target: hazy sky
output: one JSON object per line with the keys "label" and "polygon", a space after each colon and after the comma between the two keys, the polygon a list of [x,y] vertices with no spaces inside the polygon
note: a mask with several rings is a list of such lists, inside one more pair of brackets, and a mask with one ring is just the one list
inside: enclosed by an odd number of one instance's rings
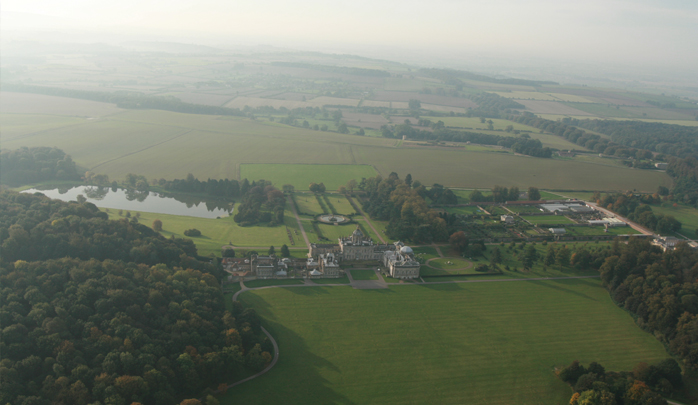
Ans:
{"label": "hazy sky", "polygon": [[554,0],[420,0],[363,0],[341,1],[313,0],[290,1],[286,0],[225,1],[215,0],[122,0],[114,1],[92,0],[2,0],[2,30],[27,27],[48,30],[99,30],[110,33],[154,35],[192,42],[265,44],[287,46],[302,43],[305,48],[315,45],[325,50],[336,46],[336,50],[387,47],[434,53],[484,53],[513,58],[525,56],[608,63],[694,69],[698,64],[698,0],[594,0],[576,1]]}

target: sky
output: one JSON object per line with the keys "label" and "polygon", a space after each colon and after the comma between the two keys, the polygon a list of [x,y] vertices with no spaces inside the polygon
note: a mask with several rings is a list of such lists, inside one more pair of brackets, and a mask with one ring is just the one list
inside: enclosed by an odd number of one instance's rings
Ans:
{"label": "sky", "polygon": [[698,65],[698,0],[589,0],[581,1],[559,0],[351,0],[299,0],[295,1],[279,0],[123,0],[115,1],[93,0],[3,0],[0,11],[2,31],[94,32],[119,38],[168,39],[175,41],[223,46],[227,44],[261,44],[327,51],[371,54],[392,49],[397,53],[423,54],[426,58],[481,54],[503,58],[545,58],[576,63],[607,64],[692,70]]}

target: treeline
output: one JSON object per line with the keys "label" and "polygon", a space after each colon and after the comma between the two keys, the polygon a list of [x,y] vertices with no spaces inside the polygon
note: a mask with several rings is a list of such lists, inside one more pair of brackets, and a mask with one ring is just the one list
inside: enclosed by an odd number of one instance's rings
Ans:
{"label": "treeline", "polygon": [[421,140],[472,143],[484,145],[495,145],[507,148],[511,148],[514,152],[536,157],[548,158],[552,157],[553,149],[543,146],[539,140],[532,139],[526,134],[516,137],[510,137],[464,131],[458,131],[437,126],[433,131],[420,130],[415,128],[408,124],[398,124],[391,130],[385,126],[381,129],[383,137],[401,138],[404,136],[414,140]]}
{"label": "treeline", "polygon": [[596,193],[594,200],[602,207],[606,208],[626,217],[630,220],[661,234],[666,234],[672,232],[678,232],[683,225],[671,215],[655,214],[649,204],[657,204],[661,202],[659,196],[648,195],[636,196],[632,194],[615,194],[602,197]]}
{"label": "treeline", "polygon": [[253,185],[245,178],[241,183],[234,179],[232,180],[226,179],[222,180],[210,179],[206,181],[201,181],[194,177],[190,172],[185,179],[177,179],[169,181],[162,179],[158,180],[158,184],[168,191],[172,192],[195,193],[207,194],[212,196],[223,197],[238,197],[246,193]]}
{"label": "treeline", "polygon": [[669,358],[652,365],[642,362],[635,367],[632,372],[618,372],[606,371],[604,367],[598,363],[594,362],[585,367],[576,361],[559,371],[558,375],[561,380],[571,385],[575,391],[570,400],[570,405],[589,405],[593,404],[606,405],[666,405],[667,401],[661,396],[670,394],[683,387],[681,369],[678,363],[673,359]]}
{"label": "treeline", "polygon": [[331,73],[343,74],[360,76],[381,77],[390,77],[390,73],[383,70],[351,67],[320,65],[300,62],[271,62],[272,67],[273,66],[310,69],[320,71]]}
{"label": "treeline", "polygon": [[698,160],[694,158],[688,158],[682,159],[678,158],[671,159],[667,169],[667,173],[674,178],[674,184],[671,192],[670,199],[679,202],[691,205],[695,207],[698,203]]}
{"label": "treeline", "polygon": [[502,118],[502,111],[505,111],[513,109],[524,109],[525,106],[511,99],[506,98],[493,93],[483,92],[468,96],[471,100],[478,104],[478,108],[468,109],[465,115],[469,117]]}
{"label": "treeline", "polygon": [[474,73],[470,72],[448,69],[426,68],[420,70],[420,72],[441,80],[443,80],[448,83],[452,82],[454,78],[459,78],[490,83],[495,83],[515,85],[535,86],[548,85],[557,85],[557,82],[549,81],[540,81],[511,78],[506,78],[500,79]]}
{"label": "treeline", "polygon": [[244,116],[245,114],[238,109],[198,104],[186,103],[173,96],[150,96],[132,92],[102,92],[39,86],[13,83],[3,83],[3,90],[6,91],[39,94],[73,98],[104,102],[116,104],[117,107],[128,109],[156,109],[183,113],[234,116]]}
{"label": "treeline", "polygon": [[62,150],[56,148],[46,147],[33,147],[31,148],[23,147],[16,150],[3,150],[0,153],[0,183],[12,186],[17,186],[44,181],[55,180],[80,180],[80,176],[77,171],[76,166],[69,155],[65,154]]}
{"label": "treeline", "polygon": [[[492,193],[486,196],[479,190],[474,190],[470,193],[469,198],[471,202],[496,202],[501,203],[509,201],[518,201],[520,197],[520,191],[518,187],[514,186],[509,189],[502,186],[496,186],[492,188]],[[528,200],[537,201],[541,198],[539,190],[534,187],[529,187],[528,192]]]}
{"label": "treeline", "polygon": [[609,135],[612,141],[623,146],[652,151],[658,153],[684,158],[698,158],[698,127],[687,126],[655,122],[633,121],[625,121],[590,119],[583,120],[567,118],[569,124],[604,134]]}
{"label": "treeline", "polygon": [[410,184],[400,179],[396,173],[392,173],[385,179],[379,176],[361,180],[358,188],[366,193],[367,199],[364,203],[364,209],[372,218],[390,222],[386,228],[386,235],[393,239],[423,243],[429,243],[433,241],[448,241],[448,233],[446,222],[434,211],[429,208],[426,202],[416,189],[423,186],[416,181]]}
{"label": "treeline", "polygon": [[267,223],[272,226],[284,223],[284,211],[286,199],[283,192],[272,186],[271,183],[260,180],[244,194],[242,202],[238,207],[238,211],[234,216],[234,221],[242,226],[251,226],[258,223]]}
{"label": "treeline", "polygon": [[40,195],[5,192],[0,195],[0,324],[3,328],[0,340],[2,386],[0,402],[16,404],[152,404],[173,404],[186,397],[199,396],[205,388],[240,378],[253,370],[261,370],[271,359],[271,345],[261,332],[259,319],[253,310],[234,304],[232,314],[226,311],[218,279],[223,273],[217,266],[196,260],[196,250],[191,241],[164,238],[145,226],[124,220],[111,221],[92,204],[52,200]]}
{"label": "treeline", "polygon": [[639,326],[653,335],[669,347],[672,353],[680,357],[687,368],[695,370],[698,365],[698,253],[685,244],[679,244],[677,248],[663,253],[660,248],[652,245],[648,240],[631,238],[627,244],[615,242],[599,269],[604,286],[609,290],[614,301],[621,307],[633,313]]}
{"label": "treeline", "polygon": [[513,121],[537,128],[543,131],[562,137],[571,142],[593,151],[607,155],[623,157],[635,156],[637,152],[637,148],[628,149],[598,135],[589,133],[571,125],[570,121],[566,118],[561,121],[554,121],[541,118],[525,111],[522,115],[517,117],[513,116],[509,117]]}

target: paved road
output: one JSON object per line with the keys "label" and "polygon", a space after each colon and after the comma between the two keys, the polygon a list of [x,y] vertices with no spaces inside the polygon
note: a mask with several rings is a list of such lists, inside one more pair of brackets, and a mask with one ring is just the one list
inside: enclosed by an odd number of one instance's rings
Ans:
{"label": "paved road", "polygon": [[611,217],[616,217],[621,220],[625,222],[634,229],[646,235],[652,235],[657,236],[653,232],[644,227],[643,227],[636,223],[611,211],[601,207],[596,204],[597,203],[587,202],[589,205]]}
{"label": "paved road", "polygon": [[307,247],[307,249],[310,249],[310,243],[306,233],[301,223],[300,217],[299,216],[296,210],[295,205],[291,200],[292,196],[288,196],[289,203],[291,207],[295,217],[296,217],[297,223],[303,237]]}
{"label": "paved road", "polygon": [[[380,234],[369,220],[365,213],[362,209],[358,203],[355,203],[356,207],[359,209],[359,213],[363,216],[365,222],[369,225],[376,235],[381,241],[384,245],[387,242],[382,238],[381,234]],[[351,199],[352,198],[347,195],[346,197],[347,199]]]}

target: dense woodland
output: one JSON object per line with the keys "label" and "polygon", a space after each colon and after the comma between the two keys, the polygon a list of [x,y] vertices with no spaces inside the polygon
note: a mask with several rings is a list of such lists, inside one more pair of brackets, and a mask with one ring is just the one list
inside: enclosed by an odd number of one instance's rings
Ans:
{"label": "dense woodland", "polygon": [[609,135],[613,142],[628,147],[648,150],[658,153],[684,158],[698,158],[698,127],[653,122],[635,121],[602,120],[596,119],[592,120],[586,119],[582,120],[565,118],[569,124],[604,134]]}
{"label": "dense woodland", "polygon": [[390,222],[386,228],[386,233],[390,238],[418,243],[429,243],[433,241],[443,242],[448,240],[448,231],[446,222],[434,211],[430,209],[420,193],[425,193],[426,189],[418,181],[412,182],[411,175],[407,183],[399,178],[396,173],[392,173],[385,179],[379,176],[361,180],[358,188],[365,192],[367,197],[364,203],[364,209],[372,218]]}
{"label": "dense woodland", "polygon": [[132,404],[173,404],[186,397],[199,396],[205,388],[236,379],[262,368],[271,360],[271,345],[261,332],[258,318],[253,310],[234,305],[232,313],[226,311],[219,283],[221,271],[218,266],[197,260],[195,246],[188,240],[166,239],[145,226],[124,220],[111,221],[92,204],[52,200],[43,196],[5,192],[0,195],[0,243],[2,247],[0,266],[0,323],[3,327],[0,348],[4,356],[0,364],[0,404]]}
{"label": "dense woodland", "polygon": [[663,253],[660,248],[653,246],[647,240],[631,239],[627,245],[616,242],[606,254],[602,264],[598,266],[598,260],[593,262],[593,267],[599,269],[603,283],[610,292],[613,299],[617,304],[634,314],[639,325],[669,347],[670,351],[682,359],[685,367],[694,370],[698,369],[698,252],[681,243],[677,249]]}
{"label": "dense woodland", "polygon": [[15,186],[53,180],[80,180],[80,176],[77,171],[76,166],[69,155],[66,155],[61,149],[46,147],[36,147],[28,148],[24,147],[16,150],[3,150],[0,154],[0,183]]}
{"label": "dense woodland", "polygon": [[570,405],[666,405],[667,401],[661,396],[671,394],[674,390],[682,388],[683,384],[680,365],[673,359],[667,359],[655,364],[640,363],[630,372],[623,371],[619,372],[606,371],[604,367],[598,363],[594,362],[585,367],[576,361],[559,371],[559,377],[565,382],[571,385],[575,391],[570,401]]}
{"label": "dense woodland", "polygon": [[288,67],[293,68],[302,68],[315,70],[324,72],[335,73],[359,76],[382,77],[390,77],[390,73],[383,70],[362,68],[354,67],[332,66],[298,62],[271,62],[272,66]]}

